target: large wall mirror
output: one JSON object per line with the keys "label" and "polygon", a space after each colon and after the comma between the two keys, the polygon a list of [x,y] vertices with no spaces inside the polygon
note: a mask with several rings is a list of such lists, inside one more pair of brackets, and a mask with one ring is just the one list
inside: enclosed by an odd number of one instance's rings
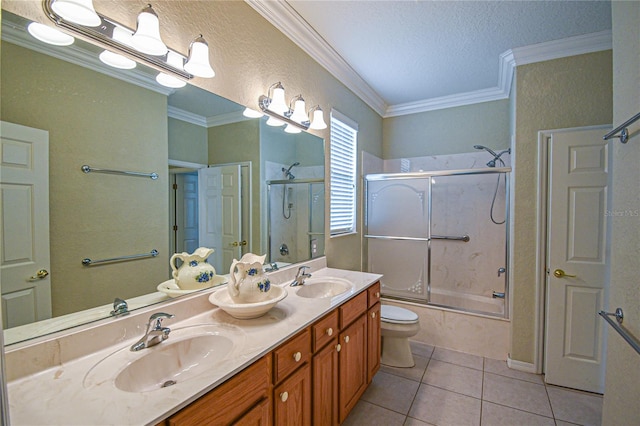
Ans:
{"label": "large wall mirror", "polygon": [[[2,308],[5,345],[109,316],[115,298],[127,300],[130,309],[168,300],[170,296],[157,287],[170,279],[169,257],[175,252],[192,252],[197,246],[212,246],[217,250],[210,260],[220,275],[228,273],[230,260],[246,252],[267,253],[269,262],[278,265],[296,263],[324,254],[324,140],[307,133],[292,135],[265,125],[265,119],[244,119],[242,106],[190,85],[179,89],[167,89],[154,82],[157,72],[140,65],[130,71],[100,70],[99,48],[78,40],[70,47],[53,47],[34,40],[25,31],[27,20],[2,10],[1,82],[2,158],[2,231],[1,276]],[[222,175],[232,173],[240,188],[237,201],[241,208],[234,210],[236,231],[231,240],[222,240],[221,209],[212,208],[203,185],[205,177]],[[93,168],[158,174],[158,178],[81,171],[84,164]],[[158,255],[100,264],[99,260],[150,253],[155,249]],[[92,259],[93,266],[84,265],[82,259]],[[46,190],[40,194],[34,190],[38,185]]]}

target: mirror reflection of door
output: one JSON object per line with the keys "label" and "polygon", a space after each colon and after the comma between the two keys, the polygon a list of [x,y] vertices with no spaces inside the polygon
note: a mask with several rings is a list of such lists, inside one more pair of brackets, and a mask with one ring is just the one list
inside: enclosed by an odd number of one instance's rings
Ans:
{"label": "mirror reflection of door", "polygon": [[0,267],[3,279],[2,294],[2,323],[4,327],[9,328],[49,318],[52,314],[51,296],[49,232],[49,135],[47,131],[5,122],[0,122],[0,147],[2,170],[0,185],[1,189],[0,216],[2,242]]}

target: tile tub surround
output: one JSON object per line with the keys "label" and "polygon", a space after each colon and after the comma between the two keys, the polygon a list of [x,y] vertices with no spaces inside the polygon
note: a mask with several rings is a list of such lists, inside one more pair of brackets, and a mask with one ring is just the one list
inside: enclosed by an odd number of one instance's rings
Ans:
{"label": "tile tub surround", "polygon": [[[21,364],[21,360],[26,359],[29,364],[37,361],[39,368],[29,370],[26,376],[9,381],[8,386],[11,424],[49,425],[154,424],[183,408],[253,362],[297,332],[337,306],[329,300],[300,298],[295,293],[295,288],[287,287],[288,296],[264,317],[250,320],[234,319],[207,301],[211,290],[134,313],[127,317],[49,338],[17,349],[10,348],[7,353],[8,369],[12,370]],[[159,311],[177,314],[175,319],[165,321],[166,326],[176,328],[190,325],[223,323],[239,327],[244,333],[244,345],[239,356],[222,362],[205,373],[170,387],[146,393],[130,393],[117,390],[109,380],[88,389],[83,386],[83,380],[88,371],[101,360],[118,349],[129,346],[141,337],[149,315]],[[314,277],[328,276],[344,278],[354,283],[354,296],[379,279],[380,275],[327,268],[317,268],[326,260],[322,259],[306,263],[311,265]],[[269,275],[273,282],[289,285],[297,270],[295,266]],[[83,353],[81,348],[86,346],[91,349]],[[184,320],[178,320],[181,313]]]}

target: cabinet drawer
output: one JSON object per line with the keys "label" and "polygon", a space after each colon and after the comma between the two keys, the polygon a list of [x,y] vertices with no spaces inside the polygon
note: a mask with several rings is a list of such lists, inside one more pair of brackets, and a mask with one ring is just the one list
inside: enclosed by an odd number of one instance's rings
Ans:
{"label": "cabinet drawer", "polygon": [[331,340],[336,337],[339,331],[338,312],[334,309],[331,313],[315,323],[312,327],[313,351],[314,353],[320,349]]}
{"label": "cabinet drawer", "polygon": [[311,352],[311,333],[308,327],[296,336],[285,343],[274,351],[273,359],[274,363],[274,383],[278,383],[285,378],[297,368],[310,360]]}
{"label": "cabinet drawer", "polygon": [[343,305],[339,308],[340,316],[340,329],[343,329],[361,315],[367,311],[368,305],[368,293],[365,291],[356,296],[348,302]]}
{"label": "cabinet drawer", "polygon": [[374,305],[381,300],[381,286],[379,281],[369,287],[368,292],[368,308],[370,308]]}

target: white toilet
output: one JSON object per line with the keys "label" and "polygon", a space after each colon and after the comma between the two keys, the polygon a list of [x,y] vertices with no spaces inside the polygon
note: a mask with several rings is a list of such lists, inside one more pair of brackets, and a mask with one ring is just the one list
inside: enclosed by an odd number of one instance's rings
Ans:
{"label": "white toilet", "polygon": [[399,367],[412,367],[415,365],[411,351],[409,342],[409,338],[417,334],[420,328],[418,315],[413,311],[400,307],[382,304],[381,309],[381,326],[382,346],[381,363],[388,366]]}

